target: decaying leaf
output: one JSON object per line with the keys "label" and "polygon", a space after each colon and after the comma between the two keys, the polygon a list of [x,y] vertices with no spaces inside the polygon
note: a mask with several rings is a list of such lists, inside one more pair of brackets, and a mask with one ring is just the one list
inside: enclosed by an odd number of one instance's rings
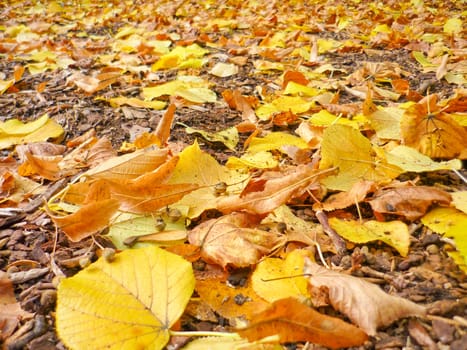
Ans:
{"label": "decaying leaf", "polygon": [[109,264],[103,257],[74,276],[64,280],[59,284],[56,317],[57,331],[60,338],[71,350],[107,348],[112,349],[148,349],[163,349],[169,340],[169,330],[182,314],[192,294],[195,281],[190,263],[178,256],[155,247],[149,247],[140,249],[124,251],[116,255],[115,260]]}
{"label": "decaying leaf", "polygon": [[451,198],[450,194],[442,190],[427,186],[413,186],[411,187],[402,187],[390,189],[383,189],[374,194],[374,198],[369,202],[373,210],[378,213],[403,216],[409,220],[416,220],[425,214],[430,206],[436,203],[444,205],[449,205]]}
{"label": "decaying leaf", "polygon": [[335,349],[362,345],[368,338],[366,334],[360,329],[337,318],[324,315],[301,303],[294,298],[286,298],[274,302],[270,308],[256,315],[247,328],[237,329],[237,333],[251,341],[258,340],[268,336],[278,335],[280,343],[306,341]]}
{"label": "decaying leaf", "polygon": [[359,278],[325,268],[306,259],[304,273],[310,276],[309,279],[310,284],[315,287],[327,287],[329,291],[329,299],[333,307],[346,315],[357,325],[369,335],[375,335],[377,328],[388,325],[401,318],[412,316],[417,316],[424,317],[426,308],[405,299],[387,294],[381,290],[378,286]]}
{"label": "decaying leaf", "polygon": [[243,267],[256,264],[261,257],[270,253],[285,243],[285,237],[277,232],[264,231],[254,227],[258,222],[258,218],[252,215],[244,213],[234,213],[217,219],[213,219],[203,222],[192,230],[188,235],[189,243],[200,246],[202,257],[207,260],[218,264],[225,268],[228,264],[237,267]]}
{"label": "decaying leaf", "polygon": [[376,190],[376,186],[374,182],[370,181],[362,180],[363,181],[356,182],[349,191],[344,192],[340,192],[332,195],[326,199],[326,201],[321,204],[321,209],[328,211],[345,208],[350,206],[355,205],[364,200],[368,193]]}

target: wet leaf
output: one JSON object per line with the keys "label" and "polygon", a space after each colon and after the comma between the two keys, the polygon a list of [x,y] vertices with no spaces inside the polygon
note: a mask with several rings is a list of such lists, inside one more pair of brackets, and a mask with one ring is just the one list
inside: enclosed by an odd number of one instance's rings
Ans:
{"label": "wet leaf", "polygon": [[134,250],[126,250],[116,255],[115,259],[111,264],[102,258],[74,276],[64,280],[59,284],[56,318],[58,336],[71,349],[107,348],[111,349],[124,348],[144,348],[163,349],[169,340],[169,328],[178,320],[190,298],[194,287],[194,278],[190,263],[175,255],[154,247],[150,247]]}

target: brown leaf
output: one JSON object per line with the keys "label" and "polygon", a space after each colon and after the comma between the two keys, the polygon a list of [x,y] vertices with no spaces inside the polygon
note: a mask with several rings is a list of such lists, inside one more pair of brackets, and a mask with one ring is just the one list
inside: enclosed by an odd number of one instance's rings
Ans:
{"label": "brown leaf", "polygon": [[409,220],[415,220],[421,217],[426,213],[430,206],[436,203],[444,205],[449,205],[451,201],[451,197],[450,194],[439,189],[428,186],[414,186],[412,187],[403,187],[380,191],[375,194],[375,198],[369,202],[373,210],[378,213],[397,215],[403,216]]}
{"label": "brown leaf", "polygon": [[197,226],[187,235],[190,243],[201,247],[201,256],[205,259],[225,267],[231,265],[238,267],[243,267],[256,264],[260,258],[274,250],[285,243],[286,238],[279,233],[265,231],[250,227],[254,224],[258,224],[258,218],[252,215],[244,213],[235,213],[216,219],[212,219],[204,222]]}
{"label": "brown leaf", "polygon": [[246,337],[250,341],[255,341],[268,336],[278,335],[281,343],[305,341],[321,345],[332,348],[344,348],[362,345],[369,337],[360,329],[337,318],[324,315],[301,303],[294,298],[288,298],[279,300],[273,303],[271,308],[256,315],[248,327],[236,330],[242,337]]}
{"label": "brown leaf", "polygon": [[20,303],[16,301],[12,282],[8,277],[7,273],[0,270],[0,337],[0,341],[5,341],[14,331],[23,318],[30,318],[34,315],[21,309]]}
{"label": "brown leaf", "polygon": [[375,335],[378,327],[386,326],[401,318],[412,316],[424,316],[426,311],[425,307],[416,304],[408,300],[387,294],[377,286],[359,278],[327,269],[306,259],[304,273],[311,276],[309,279],[311,285],[318,288],[323,287],[327,287],[329,291],[329,299],[332,306],[337,310],[348,316],[350,320],[370,335]]}
{"label": "brown leaf", "polygon": [[303,193],[307,188],[317,180],[320,175],[333,171],[333,169],[329,169],[320,172],[305,165],[298,165],[289,175],[282,172],[266,172],[260,178],[252,179],[246,187],[250,190],[245,190],[239,195],[235,195],[219,198],[217,207],[220,211],[227,213],[239,210],[245,210],[249,212],[262,215],[271,212],[281,205],[286,203],[292,198]]}

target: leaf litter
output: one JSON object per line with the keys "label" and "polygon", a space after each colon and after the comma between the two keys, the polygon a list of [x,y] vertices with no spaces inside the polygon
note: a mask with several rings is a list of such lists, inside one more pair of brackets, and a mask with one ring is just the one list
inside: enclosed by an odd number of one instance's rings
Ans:
{"label": "leaf litter", "polygon": [[[465,155],[465,83],[460,24],[464,15],[456,2],[428,5],[421,1],[383,2],[367,6],[357,2],[297,2],[293,12],[289,3],[193,2],[145,2],[108,7],[108,2],[84,2],[78,7],[53,1],[45,5],[12,1],[4,7],[5,24],[0,27],[0,63],[4,73],[0,76],[1,148],[0,266],[14,285],[16,303],[8,290],[8,320],[1,320],[1,340],[9,348],[68,347],[72,349],[138,347],[217,347],[282,348],[284,342],[300,348],[309,342],[331,348],[356,346],[384,348],[408,345],[460,349],[465,341],[465,246],[463,238],[465,173],[461,168]],[[67,145],[57,153],[51,142]],[[154,278],[173,282],[150,284]],[[303,268],[308,257],[317,263]],[[96,288],[104,279],[108,289]],[[318,276],[332,276],[329,283]]]}

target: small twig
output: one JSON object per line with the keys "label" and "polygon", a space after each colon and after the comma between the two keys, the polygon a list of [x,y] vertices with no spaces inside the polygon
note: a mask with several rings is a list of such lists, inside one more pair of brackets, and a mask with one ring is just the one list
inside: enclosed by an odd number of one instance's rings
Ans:
{"label": "small twig", "polygon": [[316,217],[320,223],[323,227],[324,232],[330,237],[337,251],[337,254],[340,256],[344,255],[346,251],[346,246],[345,242],[342,237],[339,236],[336,231],[331,228],[329,224],[327,216],[324,212],[323,210],[317,210],[315,213]]}
{"label": "small twig", "polygon": [[453,171],[463,182],[467,184],[467,178],[464,177],[458,170],[454,169],[453,170]]}

